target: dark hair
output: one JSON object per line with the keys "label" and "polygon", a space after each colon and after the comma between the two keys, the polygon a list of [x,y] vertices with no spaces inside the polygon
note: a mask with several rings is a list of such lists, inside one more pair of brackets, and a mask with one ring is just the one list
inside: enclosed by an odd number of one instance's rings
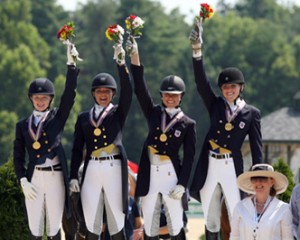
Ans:
{"label": "dark hair", "polygon": [[273,185],[270,190],[270,196],[274,197],[275,195],[276,197],[276,193],[277,193]]}

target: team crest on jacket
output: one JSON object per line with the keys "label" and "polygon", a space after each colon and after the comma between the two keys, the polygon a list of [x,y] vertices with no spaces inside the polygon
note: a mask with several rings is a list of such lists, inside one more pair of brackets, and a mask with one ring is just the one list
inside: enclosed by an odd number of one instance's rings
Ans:
{"label": "team crest on jacket", "polygon": [[180,137],[181,133],[181,131],[179,130],[175,130],[175,134],[174,132],[175,137]]}
{"label": "team crest on jacket", "polygon": [[240,129],[243,129],[245,127],[245,123],[244,122],[240,122],[239,125]]}

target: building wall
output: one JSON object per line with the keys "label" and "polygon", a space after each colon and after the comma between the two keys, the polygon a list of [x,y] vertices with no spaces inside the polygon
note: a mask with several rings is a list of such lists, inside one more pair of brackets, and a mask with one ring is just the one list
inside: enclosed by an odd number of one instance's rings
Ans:
{"label": "building wall", "polygon": [[[263,143],[264,156],[264,160],[268,155],[266,163],[273,164],[279,160],[277,159],[282,159],[289,164],[290,167],[294,175],[294,179],[296,183],[300,182],[300,143],[291,144],[281,143],[283,144],[277,143],[268,143],[270,144]],[[250,147],[249,143],[244,143],[242,148],[242,152],[244,157],[244,170],[247,171],[251,167],[252,163]]]}

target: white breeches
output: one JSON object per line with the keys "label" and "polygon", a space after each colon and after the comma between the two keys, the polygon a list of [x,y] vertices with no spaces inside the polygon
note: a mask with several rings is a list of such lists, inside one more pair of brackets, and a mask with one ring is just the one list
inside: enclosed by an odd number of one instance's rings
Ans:
{"label": "white breeches", "polygon": [[168,164],[158,165],[151,165],[150,181],[150,185],[148,194],[141,198],[141,204],[144,220],[144,226],[146,235],[150,237],[157,236],[159,235],[160,215],[162,204],[164,205],[167,222],[169,231],[171,236],[176,236],[180,232],[184,225],[183,222],[183,209],[181,199],[177,200],[173,199],[168,196],[169,192],[176,186],[177,182],[177,176],[173,165],[170,161]]}
{"label": "white breeches", "polygon": [[103,215],[104,205],[106,211],[108,228],[111,235],[113,235],[119,232],[123,229],[125,220],[125,214],[123,213],[122,194],[122,187],[121,164],[121,160],[108,160],[102,161],[94,160],[90,160],[85,174],[85,178],[81,190],[81,200],[87,229],[92,233],[100,235],[103,223]]}
{"label": "white breeches", "polygon": [[34,170],[33,176],[31,182],[32,184],[36,186],[38,190],[38,194],[37,199],[33,200],[29,200],[25,199],[30,231],[35,236],[43,236],[44,232],[44,224],[46,220],[46,230],[47,236],[55,236],[58,232],[60,230],[62,217],[64,209],[65,195],[65,188],[62,171],[44,171]]}
{"label": "white breeches", "polygon": [[240,194],[237,182],[236,174],[233,160],[232,158],[222,159],[217,159],[210,156],[207,177],[205,183],[203,187],[200,191],[201,202],[205,220],[205,224],[208,230],[212,232],[218,232],[220,228],[221,206],[221,201],[222,193],[225,198],[225,202],[227,207],[229,219],[230,220],[233,214],[234,207],[240,200]]}

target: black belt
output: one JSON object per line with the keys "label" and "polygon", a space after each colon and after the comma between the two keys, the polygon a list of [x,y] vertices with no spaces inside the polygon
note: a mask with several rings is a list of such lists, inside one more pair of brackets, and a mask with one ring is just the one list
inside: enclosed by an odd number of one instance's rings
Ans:
{"label": "black belt", "polygon": [[61,165],[62,164],[56,164],[58,165],[54,165],[46,167],[35,167],[36,170],[43,171],[60,171],[62,170]]}
{"label": "black belt", "polygon": [[232,158],[232,154],[230,153],[222,154],[218,154],[210,152],[211,153],[209,153],[211,157],[218,159],[223,159]]}
{"label": "black belt", "polygon": [[121,159],[121,155],[119,154],[117,155],[110,155],[102,157],[92,157],[91,155],[91,159],[93,160],[102,161],[108,160]]}

